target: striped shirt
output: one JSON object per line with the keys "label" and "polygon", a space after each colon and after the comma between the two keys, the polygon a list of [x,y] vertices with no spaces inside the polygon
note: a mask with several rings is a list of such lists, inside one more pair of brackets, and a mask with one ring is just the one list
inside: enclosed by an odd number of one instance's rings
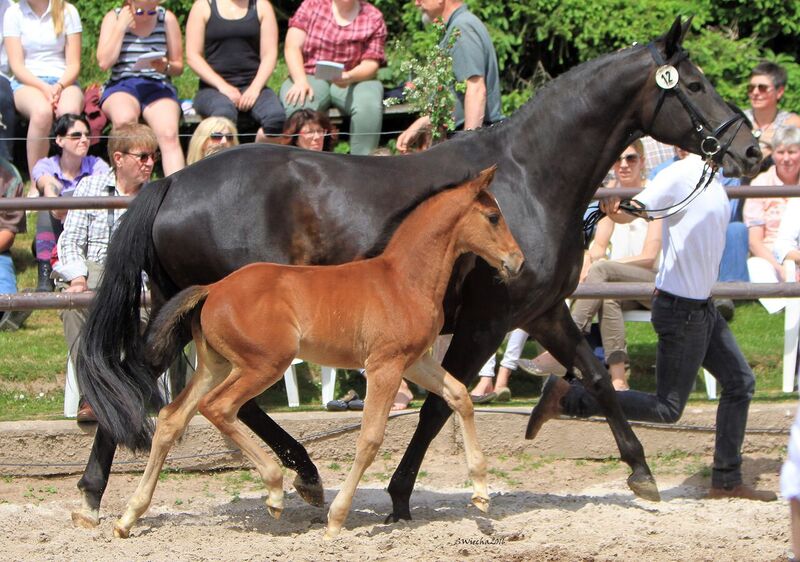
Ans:
{"label": "striped shirt", "polygon": [[[87,260],[103,264],[105,260],[110,236],[126,209],[75,209],[68,212],[64,225],[64,230],[57,243],[59,260],[54,269],[58,276],[66,281],[88,275]],[[111,170],[104,174],[89,176],[81,180],[74,192],[74,197],[122,196],[116,189],[115,171]]]}
{"label": "striped shirt", "polygon": [[[143,54],[159,52],[167,53],[165,22],[166,10],[162,6],[157,7],[156,23],[152,32],[146,37],[140,37],[128,30],[124,36],[119,56],[111,71],[110,82],[115,82],[124,78],[137,77],[146,77],[162,81],[168,81],[168,77],[164,74],[157,71],[149,65],[145,68],[137,70],[133,68],[138,58]],[[119,7],[115,12],[119,14]]]}

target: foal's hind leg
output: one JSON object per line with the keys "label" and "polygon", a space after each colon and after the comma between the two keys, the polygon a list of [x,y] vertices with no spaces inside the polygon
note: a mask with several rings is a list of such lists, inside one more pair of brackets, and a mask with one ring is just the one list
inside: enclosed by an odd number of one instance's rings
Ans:
{"label": "foal's hind leg", "polygon": [[453,411],[457,413],[461,421],[461,428],[464,441],[468,470],[473,483],[474,492],[471,501],[479,509],[484,512],[488,511],[490,501],[488,493],[486,478],[486,461],[478,443],[476,427],[474,421],[474,409],[466,387],[441,367],[429,354],[425,354],[404,373],[404,377],[429,391],[442,397]]}
{"label": "foal's hind leg", "polygon": [[[249,367],[235,366],[226,380],[204,397],[199,406],[200,412],[224,434],[234,441],[246,457],[254,463],[268,491],[266,505],[270,514],[276,519],[280,518],[283,508],[283,476],[281,468],[259,444],[248,434],[243,423],[238,420],[236,416],[241,405],[262,392],[280,378],[285,369],[289,366],[291,356],[282,367],[270,368],[271,372]],[[265,366],[271,363],[264,361]]]}
{"label": "foal's hind leg", "polygon": [[377,368],[367,367],[367,393],[364,403],[361,428],[357,441],[356,454],[351,470],[331,506],[328,513],[328,523],[324,538],[331,539],[338,535],[349,512],[355,491],[365,471],[371,464],[384,438],[385,429],[390,409],[400,384],[402,366],[393,367],[384,365]]}
{"label": "foal's hind leg", "polygon": [[220,357],[211,365],[202,347],[198,344],[198,369],[187,386],[175,400],[160,411],[147,465],[136,491],[129,500],[124,515],[115,523],[114,536],[121,538],[128,538],[132,527],[138,519],[149,507],[161,468],[168,453],[175,442],[183,433],[190,420],[197,411],[200,400],[229,370],[230,366]]}

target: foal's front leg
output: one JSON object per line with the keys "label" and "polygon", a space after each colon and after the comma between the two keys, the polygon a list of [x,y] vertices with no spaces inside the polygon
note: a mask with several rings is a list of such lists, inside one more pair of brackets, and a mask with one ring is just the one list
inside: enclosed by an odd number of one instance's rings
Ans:
{"label": "foal's front leg", "polygon": [[385,428],[393,400],[399,388],[402,376],[402,365],[391,367],[367,368],[367,393],[364,403],[361,428],[356,447],[356,454],[353,465],[339,492],[330,507],[328,514],[328,523],[325,535],[325,539],[332,539],[338,535],[349,512],[356,489],[365,471],[371,465],[384,438]]}
{"label": "foal's front leg", "polygon": [[474,491],[471,501],[479,509],[484,512],[488,512],[490,500],[488,493],[486,473],[487,469],[486,461],[478,442],[474,418],[474,411],[472,401],[465,386],[451,375],[434,360],[430,354],[426,353],[404,373],[404,377],[429,391],[443,398],[453,411],[457,413],[460,419],[469,475],[472,480]]}

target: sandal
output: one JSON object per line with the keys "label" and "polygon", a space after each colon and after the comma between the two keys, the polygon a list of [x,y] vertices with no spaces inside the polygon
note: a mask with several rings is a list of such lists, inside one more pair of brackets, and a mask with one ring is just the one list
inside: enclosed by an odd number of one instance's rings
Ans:
{"label": "sandal", "polygon": [[497,395],[494,391],[489,393],[480,395],[470,395],[471,401],[472,399],[473,404],[484,404],[489,403],[496,399]]}
{"label": "sandal", "polygon": [[511,392],[508,387],[504,387],[497,391],[496,392],[496,402],[509,402],[511,399]]}

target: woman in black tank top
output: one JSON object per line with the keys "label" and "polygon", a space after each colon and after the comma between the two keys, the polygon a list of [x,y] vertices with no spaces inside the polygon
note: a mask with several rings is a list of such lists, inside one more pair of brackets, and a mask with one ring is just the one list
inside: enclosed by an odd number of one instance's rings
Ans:
{"label": "woman in black tank top", "polygon": [[281,133],[285,114],[277,96],[266,84],[275,67],[278,50],[278,29],[273,9],[268,0],[197,0],[191,10],[187,21],[186,36],[187,62],[200,78],[199,89],[194,101],[195,110],[203,117],[216,116],[226,117],[235,123],[239,122],[239,113],[248,113],[258,125],[256,141],[265,141],[268,135]]}

